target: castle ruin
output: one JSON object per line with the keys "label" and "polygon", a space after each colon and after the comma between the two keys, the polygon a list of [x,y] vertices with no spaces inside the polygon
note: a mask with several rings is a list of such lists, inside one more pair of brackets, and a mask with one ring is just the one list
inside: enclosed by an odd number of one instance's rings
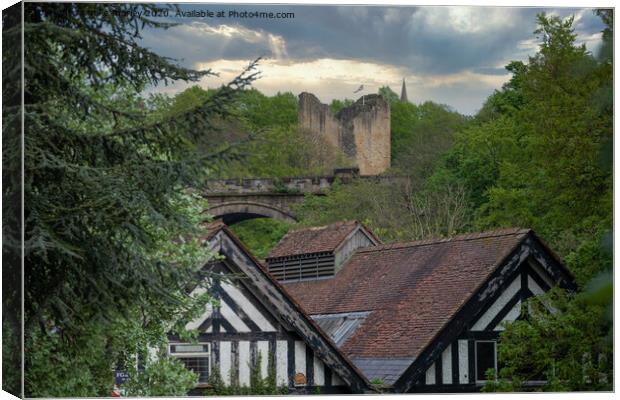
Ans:
{"label": "castle ruin", "polygon": [[334,115],[327,104],[321,103],[317,97],[310,93],[304,92],[299,95],[299,122],[301,127],[324,137],[336,147],[340,149],[355,162],[361,175],[377,175],[388,169],[391,165],[390,122],[390,108],[388,102],[381,96],[377,94],[365,95],[350,106],[344,108]]}

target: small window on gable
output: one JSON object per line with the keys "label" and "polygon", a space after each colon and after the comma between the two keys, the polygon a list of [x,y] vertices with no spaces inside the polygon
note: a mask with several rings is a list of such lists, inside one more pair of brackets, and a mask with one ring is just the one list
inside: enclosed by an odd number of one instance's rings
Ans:
{"label": "small window on gable", "polygon": [[476,368],[476,381],[486,381],[486,371],[489,369],[494,369],[497,377],[497,356],[496,341],[476,341],[475,344]]}
{"label": "small window on gable", "polygon": [[199,383],[206,383],[208,379],[210,371],[210,343],[184,344],[176,343],[178,344],[170,344],[169,349],[169,354],[174,357],[179,359],[184,364],[187,369],[192,371],[199,375],[198,379]]}

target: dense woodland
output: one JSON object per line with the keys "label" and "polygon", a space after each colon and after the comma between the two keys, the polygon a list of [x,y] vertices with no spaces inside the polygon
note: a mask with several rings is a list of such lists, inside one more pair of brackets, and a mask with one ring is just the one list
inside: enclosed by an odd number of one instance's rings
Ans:
{"label": "dense woodland", "polygon": [[[192,71],[139,47],[140,24],[163,29],[170,26],[127,14],[109,14],[106,7],[144,7],[120,5],[30,3],[26,8],[26,126],[28,130],[25,157],[26,237],[25,396],[108,396],[114,380],[109,372],[117,365],[131,372],[127,388],[130,395],[181,395],[195,384],[196,376],[165,356],[138,375],[134,353],[145,359],[147,347],[158,347],[164,355],[165,333],[171,327],[184,338],[193,336],[182,327],[209,298],[189,298],[186,288],[203,280],[197,263],[211,256],[192,237],[199,237],[204,201],[184,189],[199,187],[206,178],[326,175],[352,162],[327,143],[297,127],[297,96],[288,92],[269,97],[250,87],[258,64],[252,64],[227,86],[205,90],[196,85],[175,96],[143,95],[146,86],[176,80],[195,82],[212,71]],[[447,106],[430,102],[415,104],[402,102],[388,86],[379,91],[391,104],[392,168],[385,174],[409,177],[408,182],[395,184],[364,182],[335,186],[324,196],[308,196],[298,210],[303,227],[353,218],[362,221],[386,242],[418,239],[515,226],[531,228],[564,260],[581,288],[577,295],[554,291],[544,300],[562,312],[551,314],[534,298],[525,319],[513,324],[501,335],[499,379],[488,384],[485,390],[519,390],[529,376],[546,376],[545,390],[608,390],[612,385],[611,272],[613,98],[612,11],[597,12],[606,25],[602,46],[594,55],[578,44],[569,19],[538,15],[539,51],[524,62],[514,61],[506,67],[513,77],[500,89],[491,94],[475,117],[464,116]],[[5,272],[3,308],[3,361],[4,387],[19,392],[18,346],[19,319],[17,277]],[[293,226],[274,220],[257,218],[231,227],[260,259]],[[17,215],[19,160],[3,152],[4,216]],[[18,222],[4,225],[4,260],[19,261]],[[5,107],[3,147],[17,144],[19,127]],[[10,15],[3,15],[5,37],[20,33]],[[331,102],[334,112],[352,102],[345,99]],[[11,64],[10,51],[6,45],[2,63]],[[17,70],[5,67],[5,82]],[[12,92],[3,93],[6,103]]]}

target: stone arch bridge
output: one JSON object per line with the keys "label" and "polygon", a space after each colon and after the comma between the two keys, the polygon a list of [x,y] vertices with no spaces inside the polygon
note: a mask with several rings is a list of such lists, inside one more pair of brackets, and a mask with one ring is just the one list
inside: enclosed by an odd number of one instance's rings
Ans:
{"label": "stone arch bridge", "polygon": [[343,184],[348,184],[358,179],[380,181],[390,181],[404,179],[400,177],[378,176],[360,176],[348,170],[336,170],[333,176],[274,178],[256,178],[208,180],[203,191],[203,195],[208,201],[209,207],[207,213],[229,225],[248,219],[259,218],[273,218],[294,223],[297,220],[293,206],[303,202],[305,194],[324,195],[327,189],[337,181]]}

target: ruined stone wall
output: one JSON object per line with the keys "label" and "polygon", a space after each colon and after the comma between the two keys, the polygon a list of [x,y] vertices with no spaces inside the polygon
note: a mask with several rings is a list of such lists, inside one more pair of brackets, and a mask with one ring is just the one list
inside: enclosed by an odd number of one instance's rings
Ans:
{"label": "ruined stone wall", "polygon": [[322,103],[312,94],[304,92],[299,95],[299,122],[301,127],[324,137],[354,160],[359,170],[361,175],[377,175],[389,168],[391,163],[390,144],[390,113],[389,104],[379,95],[365,95],[352,105],[343,109],[334,116],[331,112],[328,105]]}
{"label": "ruined stone wall", "polygon": [[331,144],[337,148],[339,147],[338,136],[336,132],[338,131],[338,122],[334,117],[328,105],[321,103],[317,97],[310,93],[304,92],[299,95],[299,109],[298,114],[300,127],[308,130],[318,135],[325,137]]}

